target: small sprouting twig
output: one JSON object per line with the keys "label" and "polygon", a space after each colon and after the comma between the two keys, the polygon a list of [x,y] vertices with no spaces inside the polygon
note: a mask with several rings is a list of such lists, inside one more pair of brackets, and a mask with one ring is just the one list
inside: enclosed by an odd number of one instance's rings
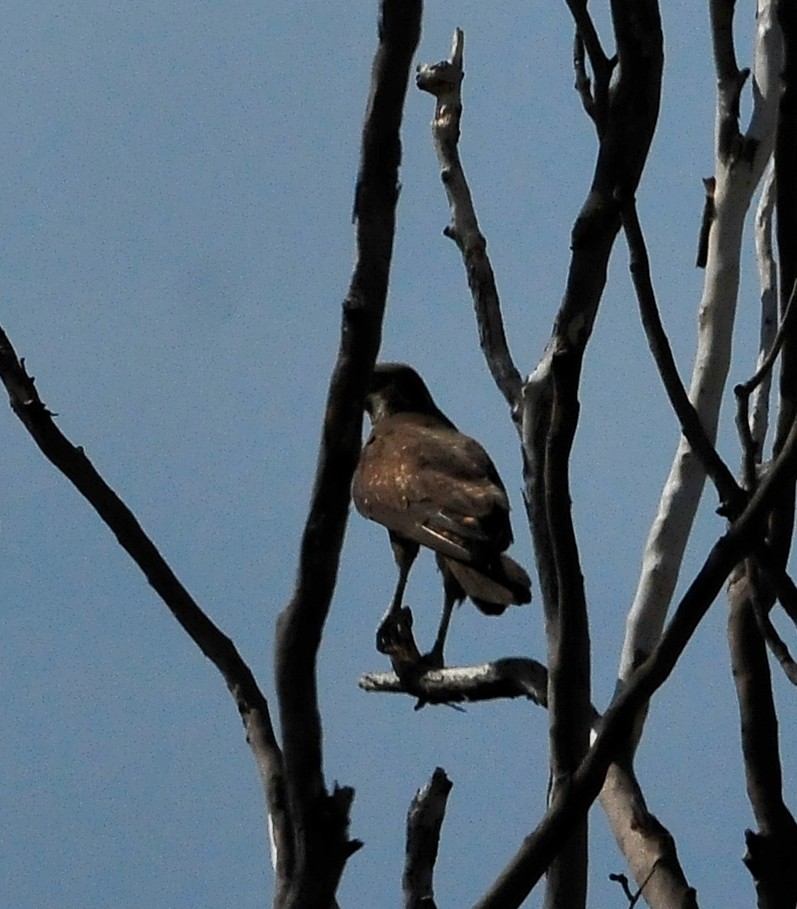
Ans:
{"label": "small sprouting twig", "polygon": [[464,77],[463,67],[464,33],[457,28],[454,34],[450,59],[433,65],[422,64],[418,68],[416,82],[419,89],[433,94],[437,101],[432,125],[433,138],[441,170],[441,177],[450,205],[451,221],[443,233],[456,243],[462,255],[476,313],[481,346],[495,383],[504,396],[515,419],[520,420],[520,393],[522,381],[508,347],[493,270],[486,249],[486,240],[480,230],[470,191],[459,156],[458,147],[462,109],[461,84]]}
{"label": "small sprouting twig", "polygon": [[623,890],[628,900],[629,909],[632,909],[639,901],[642,896],[643,890],[646,885],[656,870],[656,865],[654,864],[646,878],[638,889],[636,894],[632,893],[627,876],[621,873],[609,873],[609,880],[619,883]]}
{"label": "small sprouting twig", "polygon": [[716,216],[716,209],[714,201],[714,196],[717,180],[713,177],[703,178],[703,182],[705,190],[705,198],[698,243],[698,249],[696,259],[696,268],[705,268],[708,257],[709,239],[711,228]]}

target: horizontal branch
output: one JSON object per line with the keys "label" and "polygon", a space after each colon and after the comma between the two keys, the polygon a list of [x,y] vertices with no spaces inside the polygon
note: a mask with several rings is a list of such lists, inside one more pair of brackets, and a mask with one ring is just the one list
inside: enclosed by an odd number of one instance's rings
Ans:
{"label": "horizontal branch", "polygon": [[520,658],[505,658],[477,666],[450,667],[428,671],[413,679],[411,685],[394,673],[369,673],[362,675],[358,683],[360,688],[369,692],[385,692],[414,695],[424,703],[437,704],[472,702],[509,698],[524,697],[543,707],[547,705],[547,668],[535,660]]}

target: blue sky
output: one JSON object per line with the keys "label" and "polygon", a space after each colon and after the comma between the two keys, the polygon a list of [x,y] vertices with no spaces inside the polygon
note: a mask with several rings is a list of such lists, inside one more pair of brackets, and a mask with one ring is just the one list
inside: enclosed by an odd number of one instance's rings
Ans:
{"label": "blue sky", "polygon": [[[315,460],[320,418],[354,252],[350,219],[361,122],[375,37],[376,3],[24,2],[9,0],[1,29],[0,319],[62,427],[132,508],[186,586],[238,646],[271,697],[273,621],[290,593]],[[217,674],[192,645],[91,510],[40,455],[9,410],[0,416],[5,481],[0,489],[0,552],[5,588],[0,656],[3,697],[0,749],[0,904],[15,909],[86,907],[262,906],[272,899],[263,798],[235,708]],[[343,906],[395,905],[399,902],[404,814],[414,792],[440,764],[454,781],[437,874],[440,906],[468,905],[484,890],[545,808],[547,726],[543,711],[521,702],[413,712],[411,700],[362,694],[355,683],[362,672],[385,667],[372,639],[396,578],[385,532],[354,515],[320,661],[327,778],[357,788],[351,832],[367,844],[350,862],[340,894]],[[593,132],[572,89],[571,28],[565,4],[465,3],[428,3],[419,62],[447,57],[456,25],[466,34],[462,155],[495,269],[513,352],[522,371],[532,370],[542,352],[564,286],[570,226],[588,188],[595,151]],[[676,442],[676,428],[645,347],[620,242],[586,365],[573,471],[573,501],[591,609],[595,702],[602,707],[611,695],[645,536]],[[433,100],[411,88],[407,101],[399,224],[382,354],[414,363],[451,419],[488,446],[514,500],[515,556],[531,568],[530,540],[522,519],[519,446],[480,355],[465,277],[454,245],[441,234],[449,217],[429,133]],[[721,601],[715,605],[667,687],[655,699],[639,757],[640,779],[652,809],[676,836],[688,877],[705,904],[726,905],[751,892],[740,858],[749,825]],[[667,60],[661,120],[638,198],[662,312],[684,375],[690,370],[702,274],[693,268],[704,177],[712,173],[713,78],[706,10],[675,1],[664,12]],[[539,602],[492,621],[466,606],[455,616],[447,655],[453,663],[545,652]],[[592,814],[593,904],[623,899],[607,874],[625,869],[598,810]],[[433,636],[442,592],[429,556],[414,571],[407,594],[423,641]],[[756,336],[754,262],[745,261],[733,382],[750,373]],[[691,542],[684,575],[698,566],[722,527],[708,495]],[[779,682],[787,793],[795,785],[793,695]],[[726,427],[720,446],[731,464],[739,462],[735,437]],[[739,63],[749,64],[749,28],[741,33]]]}

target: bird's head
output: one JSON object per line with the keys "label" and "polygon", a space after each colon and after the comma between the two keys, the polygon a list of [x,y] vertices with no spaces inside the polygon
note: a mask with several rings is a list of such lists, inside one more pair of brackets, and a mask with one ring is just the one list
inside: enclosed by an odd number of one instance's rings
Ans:
{"label": "bird's head", "polygon": [[392,415],[399,413],[410,412],[442,416],[423,380],[410,366],[400,363],[380,363],[375,366],[365,401],[365,407],[373,423]]}

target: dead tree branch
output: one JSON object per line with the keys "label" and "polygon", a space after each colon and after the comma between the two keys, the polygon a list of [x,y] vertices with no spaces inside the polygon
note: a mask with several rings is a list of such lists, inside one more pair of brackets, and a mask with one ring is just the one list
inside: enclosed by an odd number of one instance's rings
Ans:
{"label": "dead tree branch", "polygon": [[130,510],[99,474],[81,447],[74,446],[55,424],[52,414],[43,402],[5,332],[0,327],[0,378],[6,389],[12,409],[44,455],[75,487],[94,509],[189,636],[222,675],[242,718],[248,743],[255,758],[266,798],[276,857],[275,868],[278,890],[288,879],[293,861],[290,819],[287,809],[282,754],[276,740],[267,703],[250,670],[229,638],[208,618],[176,576]]}
{"label": "dead tree branch", "polygon": [[359,685],[364,691],[410,694],[429,704],[445,704],[465,702],[475,702],[505,698],[526,697],[541,706],[547,706],[547,688],[548,676],[546,667],[534,660],[522,658],[505,658],[477,666],[449,667],[444,669],[427,671],[415,679],[410,686],[395,673],[367,673],[360,678]]}
{"label": "dead tree branch", "polygon": [[316,683],[316,658],[335,585],[349,505],[351,480],[360,450],[364,394],[379,347],[393,243],[401,150],[399,133],[411,62],[420,36],[421,0],[384,0],[380,10],[379,37],[364,125],[355,203],[357,259],[343,309],[339,355],[331,378],[311,504],[301,544],[298,578],[294,594],[278,619],[275,654],[288,802],[293,824],[295,867],[283,907],[293,909],[330,906],[345,862],[360,843],[348,839],[348,815],[353,793],[349,788],[326,792],[322,764],[322,734]]}
{"label": "dead tree branch", "polygon": [[437,767],[427,785],[418,790],[411,803],[407,817],[406,855],[403,879],[404,909],[436,909],[433,886],[433,874],[438,852],[440,833],[445,814],[447,799],[453,785],[442,768]]}
{"label": "dead tree branch", "polygon": [[526,837],[523,844],[486,895],[475,904],[474,909],[517,909],[546,871],[572,828],[586,813],[600,791],[610,763],[628,747],[638,713],[645,708],[653,694],[667,679],[698,625],[716,598],[734,567],[759,544],[761,522],[792,479],[797,468],[797,425],[794,425],[778,458],[740,516],[717,542],[681,600],[652,654],[636,669],[627,685],[621,690],[605,714],[602,726],[589,751],[572,777],[569,786],[561,791],[536,829]]}
{"label": "dead tree branch", "polygon": [[463,78],[464,33],[458,28],[454,34],[450,59],[436,64],[419,66],[416,81],[418,88],[435,96],[436,106],[432,126],[433,139],[441,169],[441,177],[451,209],[451,221],[443,233],[456,243],[461,252],[475,309],[481,346],[495,383],[506,399],[514,419],[519,420],[521,377],[512,359],[506,338],[495,279],[486,248],[486,240],[480,230],[471,195],[460,159],[458,147],[462,109],[461,86]]}
{"label": "dead tree branch", "polygon": [[641,319],[653,357],[672,407],[679,421],[683,434],[717,488],[721,503],[721,513],[732,517],[739,513],[744,503],[745,498],[730,470],[718,454],[714,445],[707,435],[681,381],[668,339],[660,318],[652,283],[646,246],[633,199],[629,199],[622,205],[621,213],[630,256],[629,266],[639,305]]}
{"label": "dead tree branch", "polygon": [[783,799],[778,725],[766,648],[756,613],[762,603],[754,560],[748,559],[737,570],[729,589],[730,608],[728,626],[728,639],[741,720],[741,736],[748,796],[759,828],[758,832],[746,831],[747,853],[744,859],[755,881],[759,906],[793,906],[797,900],[797,872],[793,860],[797,845],[797,826]]}

